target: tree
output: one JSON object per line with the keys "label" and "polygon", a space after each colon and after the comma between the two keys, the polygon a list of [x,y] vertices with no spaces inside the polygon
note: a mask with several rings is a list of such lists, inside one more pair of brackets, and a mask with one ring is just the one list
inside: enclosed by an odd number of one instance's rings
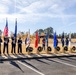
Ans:
{"label": "tree", "polygon": [[53,28],[51,27],[49,27],[45,29],[44,30],[45,35],[47,33],[48,33],[50,38],[51,37],[53,36]]}

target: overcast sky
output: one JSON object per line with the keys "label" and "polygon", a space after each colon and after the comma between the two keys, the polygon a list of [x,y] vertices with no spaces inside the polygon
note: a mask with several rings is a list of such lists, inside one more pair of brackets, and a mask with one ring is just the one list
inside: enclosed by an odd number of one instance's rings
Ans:
{"label": "overcast sky", "polygon": [[52,27],[55,29],[53,30],[57,32],[57,34],[61,33],[60,34],[64,31],[66,33],[72,32],[76,32],[76,0],[0,0],[0,29],[3,31],[6,24],[6,17],[8,18],[8,22],[9,32],[11,31],[14,32],[15,22],[15,18],[17,18],[18,26],[18,31],[22,31],[27,32],[30,28],[31,34],[36,30],[39,29],[44,29],[48,27]]}

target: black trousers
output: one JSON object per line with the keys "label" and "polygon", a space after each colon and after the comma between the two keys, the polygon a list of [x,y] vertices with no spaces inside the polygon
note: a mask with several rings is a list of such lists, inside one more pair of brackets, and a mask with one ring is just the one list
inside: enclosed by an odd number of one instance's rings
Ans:
{"label": "black trousers", "polygon": [[62,41],[62,47],[64,47],[64,43]]}
{"label": "black trousers", "polygon": [[42,44],[42,47],[45,51],[45,44]]}
{"label": "black trousers", "polygon": [[1,43],[0,45],[0,56],[1,54]]}
{"label": "black trousers", "polygon": [[15,51],[16,47],[16,44],[12,44],[12,48],[11,53],[16,53],[16,49]]}
{"label": "black trousers", "polygon": [[20,44],[18,44],[18,53],[22,53],[22,45]]}
{"label": "black trousers", "polygon": [[4,52],[5,54],[5,49],[7,49],[7,55],[8,53],[8,44],[4,44],[3,54]]}

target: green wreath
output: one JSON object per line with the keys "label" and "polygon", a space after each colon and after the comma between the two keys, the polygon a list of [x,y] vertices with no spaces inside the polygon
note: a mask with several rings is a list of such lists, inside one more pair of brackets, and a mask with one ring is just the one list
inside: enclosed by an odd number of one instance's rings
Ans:
{"label": "green wreath", "polygon": [[47,47],[48,52],[49,51],[52,51],[51,47]]}
{"label": "green wreath", "polygon": [[76,48],[75,45],[74,47],[73,45],[72,50],[74,50],[75,52]]}
{"label": "green wreath", "polygon": [[40,45],[37,50],[40,52],[42,51],[42,47]]}
{"label": "green wreath", "polygon": [[29,47],[29,52],[32,52],[33,50],[33,48],[31,47]]}
{"label": "green wreath", "polygon": [[56,48],[57,51],[60,51],[60,47],[58,45]]}
{"label": "green wreath", "polygon": [[66,45],[64,48],[64,51],[68,51],[68,47]]}

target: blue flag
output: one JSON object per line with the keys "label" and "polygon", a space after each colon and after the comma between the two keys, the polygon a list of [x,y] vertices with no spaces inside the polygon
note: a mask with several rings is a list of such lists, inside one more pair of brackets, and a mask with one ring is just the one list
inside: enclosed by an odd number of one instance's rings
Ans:
{"label": "blue flag", "polygon": [[17,35],[17,20],[16,18],[15,25],[15,30],[14,37],[18,36]]}
{"label": "blue flag", "polygon": [[56,48],[57,44],[57,40],[56,31],[54,34],[54,48]]}

